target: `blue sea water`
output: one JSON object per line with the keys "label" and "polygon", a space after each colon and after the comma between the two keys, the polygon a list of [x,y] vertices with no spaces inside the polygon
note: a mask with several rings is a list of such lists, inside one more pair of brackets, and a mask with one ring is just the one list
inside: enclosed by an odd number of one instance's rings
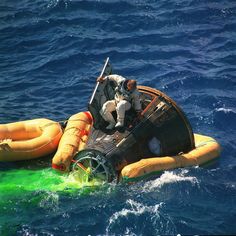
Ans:
{"label": "blue sea water", "polygon": [[[87,193],[67,194],[60,192],[38,190],[24,196],[24,198],[6,199],[8,209],[1,213],[0,231],[2,235],[167,235],[206,234],[217,235],[236,234],[236,84],[236,2],[228,0],[214,1],[194,0],[186,1],[172,0],[122,1],[114,0],[80,1],[58,0],[19,1],[4,0],[0,1],[0,124],[43,117],[55,120],[64,120],[76,113],[87,109],[87,104],[95,85],[95,81],[100,72],[105,59],[109,56],[116,72],[127,77],[136,78],[139,84],[157,88],[175,100],[184,110],[192,125],[194,132],[214,137],[221,144],[222,153],[218,161],[209,167],[193,167],[163,172],[159,177],[141,181],[132,185],[109,185]],[[11,168],[13,164],[0,163],[0,173],[6,168]],[[40,200],[30,201],[39,196]]]}

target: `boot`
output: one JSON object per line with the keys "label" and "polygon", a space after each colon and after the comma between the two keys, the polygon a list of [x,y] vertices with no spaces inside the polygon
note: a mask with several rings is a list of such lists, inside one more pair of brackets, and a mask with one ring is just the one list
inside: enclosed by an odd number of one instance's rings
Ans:
{"label": "boot", "polygon": [[109,123],[109,124],[106,128],[106,129],[111,130],[115,127],[115,124],[113,123]]}
{"label": "boot", "polygon": [[124,119],[119,119],[116,121],[118,121],[115,126],[116,128],[120,128],[124,126]]}

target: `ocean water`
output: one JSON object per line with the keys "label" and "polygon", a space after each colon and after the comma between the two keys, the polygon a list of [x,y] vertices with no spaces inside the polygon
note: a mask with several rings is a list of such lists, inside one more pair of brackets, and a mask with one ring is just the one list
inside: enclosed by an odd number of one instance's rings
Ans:
{"label": "ocean water", "polygon": [[116,73],[131,78],[137,79],[139,84],[154,87],[162,91],[175,100],[185,112],[192,125],[194,132],[214,137],[221,144],[222,152],[218,161],[207,167],[193,167],[163,172],[160,176],[138,182],[132,185],[120,184],[109,184],[95,188],[81,187],[71,183],[67,178],[56,174],[50,168],[51,157],[28,162],[12,163],[0,163],[0,235],[137,235],[236,234],[236,92],[236,2],[228,0],[214,1],[192,0],[188,1],[170,0],[165,1],[117,0],[83,1],[55,0],[22,1],[2,0],[0,4],[0,123],[6,123],[44,117],[54,120],[64,120],[76,113],[87,109],[87,104],[95,85],[95,78],[99,75],[105,59],[109,56]]}

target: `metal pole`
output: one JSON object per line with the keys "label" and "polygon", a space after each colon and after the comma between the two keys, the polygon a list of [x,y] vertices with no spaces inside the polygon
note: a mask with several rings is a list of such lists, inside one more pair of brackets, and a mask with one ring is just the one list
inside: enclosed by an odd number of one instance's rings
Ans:
{"label": "metal pole", "polygon": [[[94,90],[90,100],[89,103],[89,105],[92,104],[93,100],[95,95],[100,82],[97,82]],[[100,74],[100,77],[102,77],[104,73],[109,61],[109,57],[107,57],[107,58],[104,65],[102,70]]]}

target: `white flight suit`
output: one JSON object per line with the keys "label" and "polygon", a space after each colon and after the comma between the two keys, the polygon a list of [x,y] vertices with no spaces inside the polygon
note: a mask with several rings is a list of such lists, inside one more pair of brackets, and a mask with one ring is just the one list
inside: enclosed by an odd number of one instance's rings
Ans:
{"label": "white flight suit", "polygon": [[132,105],[136,111],[141,111],[141,105],[139,96],[139,92],[136,88],[133,92],[125,91],[123,87],[121,90],[122,84],[126,79],[119,75],[117,75],[113,74],[115,75],[110,75],[105,77],[105,79],[107,79],[111,80],[115,82],[117,86],[115,95],[114,100],[110,100],[104,103],[102,108],[100,111],[100,113],[104,119],[105,120],[110,123],[110,124],[112,128],[112,124],[114,127],[116,123],[112,115],[112,112],[116,110],[117,114],[117,125],[119,121],[119,123],[122,127],[124,124],[125,111],[129,110]]}

